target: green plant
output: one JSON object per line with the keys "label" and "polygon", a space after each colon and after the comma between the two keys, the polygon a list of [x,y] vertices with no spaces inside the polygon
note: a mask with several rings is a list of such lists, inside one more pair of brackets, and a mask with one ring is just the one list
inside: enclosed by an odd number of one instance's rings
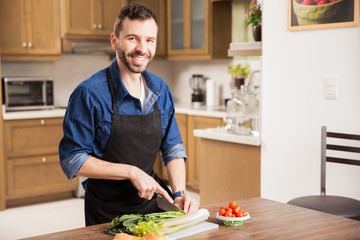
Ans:
{"label": "green plant", "polygon": [[250,74],[249,65],[249,64],[247,63],[243,66],[240,64],[232,66],[228,66],[228,73],[231,74],[234,79],[241,77],[247,78],[246,77]]}
{"label": "green plant", "polygon": [[250,25],[255,26],[260,25],[261,21],[261,14],[262,16],[261,6],[257,4],[257,1],[255,0],[251,0],[250,7],[246,12],[245,15],[245,20],[246,20],[248,25]]}

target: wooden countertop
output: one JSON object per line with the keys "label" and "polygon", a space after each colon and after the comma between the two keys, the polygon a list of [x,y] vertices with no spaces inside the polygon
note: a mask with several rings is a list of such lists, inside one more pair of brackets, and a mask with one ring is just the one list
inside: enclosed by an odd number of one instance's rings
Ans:
{"label": "wooden countertop", "polygon": [[[245,210],[250,213],[251,219],[247,220],[243,225],[234,227],[232,226],[226,226],[219,220],[215,216],[220,206],[224,206],[228,203],[223,203],[211,205],[205,207],[210,211],[210,217],[207,221],[219,224],[219,228],[198,234],[184,239],[211,239],[216,240],[257,239],[302,239],[343,239],[359,239],[360,235],[360,221],[353,220],[335,216],[274,201],[261,198],[252,198],[235,201]],[[85,240],[113,239],[113,236],[104,233],[104,229],[108,226],[109,223],[93,226],[28,238],[33,240],[48,239],[59,239],[66,240],[70,239]]]}

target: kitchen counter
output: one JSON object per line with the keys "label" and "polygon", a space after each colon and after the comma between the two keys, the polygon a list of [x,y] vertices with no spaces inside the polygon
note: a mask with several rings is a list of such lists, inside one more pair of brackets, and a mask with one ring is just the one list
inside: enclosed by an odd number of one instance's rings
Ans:
{"label": "kitchen counter", "polygon": [[175,104],[175,112],[179,114],[186,114],[195,116],[212,117],[218,118],[222,118],[226,117],[226,110],[225,106],[208,107],[204,106],[199,108],[193,108],[189,106],[177,104]]}
{"label": "kitchen counter", "polygon": [[261,144],[261,140],[259,136],[245,136],[228,133],[224,127],[219,127],[217,128],[199,129],[195,129],[194,132],[194,136],[209,139],[228,142],[258,146],[262,145]]}
{"label": "kitchen counter", "polygon": [[[353,220],[332,215],[270,200],[261,198],[250,198],[235,201],[242,209],[250,214],[251,218],[245,221],[243,225],[237,226],[225,226],[222,221],[216,218],[216,214],[221,206],[226,206],[228,202],[219,203],[203,207],[209,210],[210,216],[208,222],[219,224],[219,228],[211,230],[195,235],[183,238],[184,239],[212,240],[239,239],[359,239],[360,233],[360,221]],[[110,224],[108,223],[81,228],[55,233],[35,237],[27,238],[32,240],[43,239],[60,239],[64,240],[73,239],[81,240],[104,239],[112,240],[114,236],[104,233],[105,228]]]}
{"label": "kitchen counter", "polygon": [[66,109],[64,108],[58,108],[47,110],[36,110],[20,111],[6,112],[4,107],[3,105],[2,111],[3,119],[6,120],[11,120],[28,119],[45,118],[64,117]]}
{"label": "kitchen counter", "polygon": [[[57,108],[49,110],[37,110],[6,112],[4,106],[2,108],[3,118],[4,120],[27,119],[41,118],[60,117],[64,117],[66,108]],[[182,105],[176,105],[175,113],[186,114],[197,116],[211,117],[222,118],[226,117],[226,108],[223,106],[214,107],[210,108],[205,107],[198,108],[194,108]]]}

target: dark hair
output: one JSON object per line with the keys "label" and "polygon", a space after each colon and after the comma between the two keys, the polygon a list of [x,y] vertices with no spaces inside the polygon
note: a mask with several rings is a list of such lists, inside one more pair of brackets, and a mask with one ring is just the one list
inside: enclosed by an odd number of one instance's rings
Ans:
{"label": "dark hair", "polygon": [[114,29],[113,31],[116,37],[118,37],[120,32],[122,29],[122,22],[123,22],[125,18],[129,18],[131,20],[137,19],[140,20],[154,19],[154,20],[157,26],[158,25],[157,18],[154,12],[149,8],[146,5],[138,3],[130,3],[121,9],[115,21],[114,25]]}

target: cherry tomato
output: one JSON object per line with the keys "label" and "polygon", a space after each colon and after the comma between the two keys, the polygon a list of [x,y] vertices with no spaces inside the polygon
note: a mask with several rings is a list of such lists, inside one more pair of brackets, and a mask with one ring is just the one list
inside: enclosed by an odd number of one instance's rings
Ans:
{"label": "cherry tomato", "polygon": [[224,209],[225,211],[226,207],[222,206],[221,208],[220,206],[220,209]]}
{"label": "cherry tomato", "polygon": [[234,209],[236,205],[237,207],[237,204],[233,201],[232,200],[229,204],[229,207],[233,209],[233,207]]}
{"label": "cherry tomato", "polygon": [[239,214],[239,217],[244,217],[244,212],[242,210]]}
{"label": "cherry tomato", "polygon": [[233,209],[233,213],[237,214],[235,213],[240,212],[241,212],[241,207],[237,205],[237,207],[236,205]]}
{"label": "cherry tomato", "polygon": [[243,212],[243,216],[247,216],[248,215],[247,212],[243,211],[241,212]]}
{"label": "cherry tomato", "polygon": [[225,217],[233,217],[233,213],[229,211],[227,211],[226,210]]}
{"label": "cherry tomato", "polygon": [[226,212],[225,209],[220,209],[219,211],[219,215],[222,216],[224,216]]}
{"label": "cherry tomato", "polygon": [[235,215],[237,217],[241,217],[241,212],[236,212]]}
{"label": "cherry tomato", "polygon": [[229,207],[226,207],[225,210],[226,212],[230,212],[233,213],[233,209]]}

